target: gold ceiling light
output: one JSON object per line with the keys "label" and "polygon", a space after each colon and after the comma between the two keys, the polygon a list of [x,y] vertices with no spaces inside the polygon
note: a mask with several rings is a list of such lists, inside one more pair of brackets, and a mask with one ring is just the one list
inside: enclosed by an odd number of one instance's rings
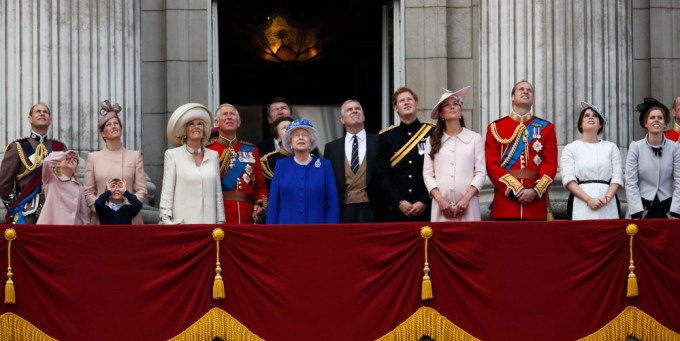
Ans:
{"label": "gold ceiling light", "polygon": [[300,63],[314,60],[319,58],[321,53],[320,28],[321,27],[294,23],[289,19],[279,14],[275,14],[267,18],[265,24],[258,26],[256,31],[257,39],[257,53],[259,57],[267,61],[279,63]]}

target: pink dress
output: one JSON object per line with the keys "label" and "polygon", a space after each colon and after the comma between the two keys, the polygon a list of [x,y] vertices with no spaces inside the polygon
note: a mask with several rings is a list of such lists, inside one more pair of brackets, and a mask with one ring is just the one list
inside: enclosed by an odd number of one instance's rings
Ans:
{"label": "pink dress", "polygon": [[[485,154],[483,141],[481,135],[465,128],[457,136],[453,137],[442,134],[442,146],[433,161],[429,155],[431,149],[430,138],[427,139],[425,150],[423,172],[424,182],[429,194],[435,188],[439,189],[440,194],[448,201],[456,202],[462,198],[470,186],[474,186],[480,193],[486,178]],[[448,219],[441,213],[438,202],[432,199],[431,222],[446,221],[481,221],[479,198],[478,194],[470,200],[468,207],[460,218]]]}
{"label": "pink dress", "polygon": [[85,225],[89,223],[89,214],[84,195],[83,187],[78,183],[74,177],[69,177],[62,175],[56,175],[53,170],[59,162],[65,158],[67,152],[52,152],[44,159],[42,168],[43,180],[43,189],[46,199],[36,224],[62,225]]}

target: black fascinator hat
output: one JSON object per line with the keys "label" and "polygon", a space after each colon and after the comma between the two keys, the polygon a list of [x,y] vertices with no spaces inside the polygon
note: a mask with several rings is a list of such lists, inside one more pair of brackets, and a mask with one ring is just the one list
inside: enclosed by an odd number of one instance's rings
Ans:
{"label": "black fascinator hat", "polygon": [[645,97],[643,103],[641,103],[636,106],[636,110],[640,113],[639,120],[642,127],[644,128],[644,119],[651,108],[658,107],[663,111],[664,115],[665,122],[668,123],[670,122],[670,113],[668,107],[656,99],[649,97]]}

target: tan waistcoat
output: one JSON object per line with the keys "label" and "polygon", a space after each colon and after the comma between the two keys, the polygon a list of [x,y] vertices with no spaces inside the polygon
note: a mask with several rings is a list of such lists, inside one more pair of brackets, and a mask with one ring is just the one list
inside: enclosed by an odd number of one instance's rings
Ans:
{"label": "tan waistcoat", "polygon": [[345,204],[364,203],[369,202],[369,199],[366,187],[367,187],[366,175],[367,165],[365,158],[356,174],[352,172],[350,165],[345,157],[345,175],[346,193],[344,203]]}

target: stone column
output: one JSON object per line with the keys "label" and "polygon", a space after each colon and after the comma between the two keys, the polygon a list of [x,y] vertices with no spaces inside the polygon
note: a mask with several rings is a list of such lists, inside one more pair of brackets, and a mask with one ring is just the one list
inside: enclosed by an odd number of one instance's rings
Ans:
{"label": "stone column", "polygon": [[535,88],[534,113],[555,123],[559,147],[563,146],[578,137],[576,126],[581,100],[587,100],[602,107],[610,118],[610,124],[604,129],[605,138],[626,149],[632,137],[634,121],[631,116],[633,108],[632,85],[632,9],[629,1],[598,1],[576,0],[572,1],[520,0],[510,2],[499,0],[482,0],[480,4],[480,86],[482,94],[480,104],[485,130],[488,123],[511,112],[510,91],[515,82],[524,79],[531,81]]}
{"label": "stone column", "polygon": [[13,0],[0,3],[0,93],[0,121],[3,127],[0,131],[0,143],[4,144],[18,137],[26,136],[31,132],[27,117],[31,104],[44,101],[51,109],[54,117],[50,135],[66,143],[69,148],[81,151],[99,150],[103,145],[97,127],[99,102],[105,98],[122,104],[125,129],[124,144],[130,149],[139,149],[141,145],[141,117],[139,1],[131,0],[109,1],[79,1]]}
{"label": "stone column", "polygon": [[194,102],[203,104],[214,110],[208,101],[209,97],[208,60],[208,7],[211,1],[178,0],[174,1],[152,0],[143,0],[142,5],[142,64],[143,76],[141,82],[144,89],[143,98],[144,145],[143,150],[146,171],[158,188],[156,195],[160,197],[162,183],[164,151],[169,147],[166,134],[166,128],[169,117],[176,108],[185,103]]}

